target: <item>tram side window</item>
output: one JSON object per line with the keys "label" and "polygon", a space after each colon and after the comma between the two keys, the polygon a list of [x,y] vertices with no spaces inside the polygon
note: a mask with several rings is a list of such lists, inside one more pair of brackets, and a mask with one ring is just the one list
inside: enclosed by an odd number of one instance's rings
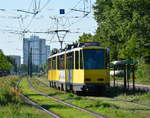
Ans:
{"label": "tram side window", "polygon": [[52,60],[52,69],[56,69],[56,57],[53,57]]}
{"label": "tram side window", "polygon": [[73,64],[74,66],[74,57],[73,52],[69,53],[67,55],[67,69],[73,69],[74,68]]}
{"label": "tram side window", "polygon": [[52,63],[51,59],[48,59],[48,69],[51,70],[52,68],[52,64],[51,61]]}
{"label": "tram side window", "polygon": [[79,51],[75,51],[75,69],[79,69]]}
{"label": "tram side window", "polygon": [[83,51],[81,49],[80,54],[80,69],[83,69],[83,61],[84,63],[83,56]]}
{"label": "tram side window", "polygon": [[64,69],[64,55],[60,55],[59,57],[58,55],[58,69]]}

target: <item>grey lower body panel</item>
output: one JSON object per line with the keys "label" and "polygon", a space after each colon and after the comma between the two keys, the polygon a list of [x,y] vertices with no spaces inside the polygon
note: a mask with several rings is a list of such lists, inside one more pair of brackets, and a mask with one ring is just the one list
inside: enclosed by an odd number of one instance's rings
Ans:
{"label": "grey lower body panel", "polygon": [[106,89],[107,86],[108,88],[109,84],[105,84],[99,83],[101,84],[93,83],[85,83],[83,84],[73,84],[73,90],[76,91],[80,91],[89,92],[102,91]]}
{"label": "grey lower body panel", "polygon": [[74,84],[67,82],[67,83],[56,81],[49,81],[50,83],[50,87],[53,87],[67,91],[80,91],[89,92],[102,91],[106,89],[106,87],[110,86],[109,85],[107,82],[106,84],[100,83],[88,83],[78,84]]}

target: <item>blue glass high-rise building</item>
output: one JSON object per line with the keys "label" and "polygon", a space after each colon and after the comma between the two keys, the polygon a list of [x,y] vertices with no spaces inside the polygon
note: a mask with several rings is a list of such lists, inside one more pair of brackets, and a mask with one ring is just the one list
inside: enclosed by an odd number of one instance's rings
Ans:
{"label": "blue glass high-rise building", "polygon": [[28,61],[30,60],[28,60],[31,49],[32,49],[32,54],[31,52],[32,56],[32,64],[37,65],[45,64],[47,60],[48,56],[50,53],[50,46],[47,46],[46,44],[46,40],[41,38],[38,37],[40,36],[32,36],[29,38],[24,38],[23,41],[23,64],[28,64]]}

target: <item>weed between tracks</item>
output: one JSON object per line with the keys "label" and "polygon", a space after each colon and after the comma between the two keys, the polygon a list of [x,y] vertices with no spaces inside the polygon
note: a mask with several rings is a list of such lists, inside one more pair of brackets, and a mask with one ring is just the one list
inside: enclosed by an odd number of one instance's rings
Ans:
{"label": "weed between tracks", "polygon": [[[40,80],[40,81],[34,78],[30,80],[32,82],[33,86],[39,90],[44,92],[50,95],[58,98],[65,101],[79,106],[102,114],[108,116],[112,118],[148,118],[149,115],[150,117],[150,107],[143,106],[141,105],[137,105],[135,104],[122,101],[117,101],[111,98],[101,97],[97,97],[87,96],[78,96],[74,94],[70,93],[63,92],[52,88],[47,87],[45,84],[41,83],[41,81],[44,81],[46,84],[46,81],[41,79]],[[147,98],[147,104],[150,100],[150,99],[148,100],[150,94],[149,93],[145,94],[137,95],[138,100],[141,101],[145,98],[146,100]],[[132,96],[128,95],[127,94],[125,98],[124,95],[121,95],[117,97],[119,98],[123,98],[126,100],[126,98],[129,98]],[[136,99],[136,96],[135,97]]]}
{"label": "weed between tracks", "polygon": [[36,92],[30,88],[25,78],[21,83],[20,86],[22,90],[22,91],[25,95],[26,96],[28,97],[48,110],[49,110],[55,113],[60,115],[63,118],[95,118],[95,116],[91,116],[91,115],[85,112],[72,108],[60,103],[58,103],[52,100],[47,97],[41,95]]}

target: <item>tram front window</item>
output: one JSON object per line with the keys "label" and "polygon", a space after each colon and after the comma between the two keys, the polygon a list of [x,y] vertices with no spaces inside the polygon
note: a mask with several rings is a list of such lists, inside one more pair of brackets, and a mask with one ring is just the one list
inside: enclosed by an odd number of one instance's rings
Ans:
{"label": "tram front window", "polygon": [[84,62],[84,69],[104,69],[105,68],[104,65],[104,50],[102,49],[85,49],[87,50],[83,50]]}

